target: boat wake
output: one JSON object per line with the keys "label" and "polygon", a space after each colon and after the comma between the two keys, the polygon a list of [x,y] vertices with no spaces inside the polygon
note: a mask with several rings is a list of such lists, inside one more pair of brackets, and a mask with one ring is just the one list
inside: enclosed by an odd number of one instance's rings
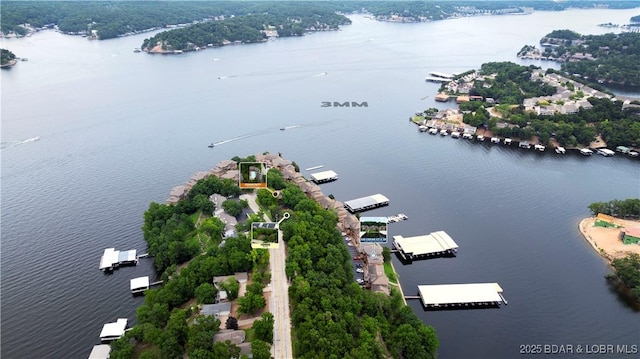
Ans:
{"label": "boat wake", "polygon": [[315,77],[326,76],[328,73],[327,72],[323,72],[315,75],[312,76]]}
{"label": "boat wake", "polygon": [[0,145],[0,149],[9,148],[28,143],[37,141],[41,138],[38,136],[34,136],[36,137],[29,138],[21,141],[15,142],[2,142]]}
{"label": "boat wake", "polygon": [[248,134],[225,140],[218,142],[214,143],[214,146],[217,146],[229,143],[247,138],[259,135],[261,133],[250,133],[252,134]]}

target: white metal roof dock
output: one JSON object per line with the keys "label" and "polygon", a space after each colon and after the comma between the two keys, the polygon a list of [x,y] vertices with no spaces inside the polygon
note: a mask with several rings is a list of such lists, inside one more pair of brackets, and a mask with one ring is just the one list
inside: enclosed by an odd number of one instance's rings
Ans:
{"label": "white metal roof dock", "polygon": [[506,302],[501,294],[503,290],[497,283],[471,283],[469,284],[452,284],[430,285],[419,285],[418,288],[420,298],[424,306],[428,308],[455,306],[488,306],[499,305]]}
{"label": "white metal roof dock", "polygon": [[323,183],[333,181],[338,179],[338,177],[337,173],[331,170],[327,170],[329,171],[324,171],[311,174],[310,176],[312,181],[319,184],[319,183]]}
{"label": "white metal roof dock", "polygon": [[90,354],[89,355],[88,359],[109,359],[111,349],[110,345],[106,344],[101,344],[99,345],[94,345]]}
{"label": "white metal roof dock", "polygon": [[127,318],[119,318],[116,322],[104,324],[103,328],[100,334],[100,339],[104,342],[116,340],[120,338],[125,333],[128,320]]}
{"label": "white metal roof dock", "polygon": [[134,265],[137,264],[137,250],[119,251],[114,248],[106,248],[101,259],[99,269],[105,271],[109,271],[114,269],[121,265],[132,264]]}
{"label": "white metal roof dock", "polygon": [[134,278],[130,280],[130,289],[133,294],[139,293],[149,289],[150,287],[150,283],[149,276],[143,276],[145,277],[140,277]]}
{"label": "white metal roof dock", "polygon": [[381,194],[377,194],[369,196],[360,198],[344,202],[345,208],[352,212],[358,212],[367,210],[387,205],[389,204],[389,199]]}
{"label": "white metal roof dock", "polygon": [[458,246],[454,240],[444,231],[437,231],[428,235],[424,235],[411,237],[404,237],[400,235],[393,236],[393,244],[400,254],[405,260],[411,260],[422,257],[442,255],[455,255]]}

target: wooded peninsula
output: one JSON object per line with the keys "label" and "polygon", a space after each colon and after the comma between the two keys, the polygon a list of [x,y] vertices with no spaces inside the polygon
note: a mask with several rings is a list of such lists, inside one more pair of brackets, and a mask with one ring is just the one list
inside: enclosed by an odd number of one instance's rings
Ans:
{"label": "wooded peninsula", "polygon": [[[309,198],[296,183],[285,179],[280,169],[272,168],[268,170],[269,189],[259,189],[256,198],[261,210],[240,221],[236,235],[223,238],[224,223],[214,213],[216,207],[209,197],[218,195],[230,202],[243,192],[235,181],[212,174],[197,181],[183,197],[174,204],[151,203],[144,215],[143,233],[158,272],[164,282],[162,286],[145,292],[145,302],[137,310],[137,325],[112,344],[111,359],[136,358],[182,358],[186,355],[193,359],[241,358],[240,348],[232,342],[211,340],[220,330],[220,320],[199,313],[200,304],[213,302],[223,289],[231,300],[237,298],[239,317],[229,317],[223,327],[237,330],[243,315],[261,314],[245,332],[254,359],[270,358],[269,347],[273,340],[273,316],[265,310],[264,288],[270,282],[269,253],[266,249],[252,249],[246,231],[253,222],[261,222],[264,215],[273,218],[282,218],[285,211],[291,215],[281,226],[287,253],[285,272],[290,282],[289,290],[294,358],[435,358],[438,342],[434,329],[423,324],[410,308],[404,304],[401,294],[392,288],[390,295],[363,289],[355,280],[348,250],[337,227],[338,215],[333,208],[324,209],[313,198]],[[245,295],[240,297],[237,282],[232,276],[217,285],[212,284],[212,277],[231,276],[239,272],[249,272]],[[225,162],[224,166],[235,169],[240,162],[256,162],[256,155]],[[280,156],[272,155],[278,161],[284,161]]]}
{"label": "wooded peninsula", "polygon": [[[441,86],[440,91],[448,96],[459,96],[459,108],[463,114],[463,121],[471,126],[487,128],[495,135],[523,140],[529,140],[535,137],[541,144],[547,144],[554,140],[557,145],[573,148],[588,145],[597,139],[601,141],[600,145],[609,147],[626,146],[637,147],[640,143],[640,100],[619,101],[597,84],[587,83],[584,78],[568,75],[564,72],[551,69],[544,71],[535,66],[524,66],[509,62],[484,63],[478,71],[472,70],[459,75]],[[633,58],[639,61],[638,52]],[[638,39],[640,34],[634,34]]]}

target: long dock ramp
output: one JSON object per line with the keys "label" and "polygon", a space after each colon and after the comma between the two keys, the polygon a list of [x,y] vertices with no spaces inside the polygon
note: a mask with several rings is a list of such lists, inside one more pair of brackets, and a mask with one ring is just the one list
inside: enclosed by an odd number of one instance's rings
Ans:
{"label": "long dock ramp", "polygon": [[472,283],[468,284],[452,284],[430,285],[419,285],[418,288],[419,295],[424,307],[429,308],[490,306],[499,305],[507,302],[502,295],[503,289],[496,283]]}

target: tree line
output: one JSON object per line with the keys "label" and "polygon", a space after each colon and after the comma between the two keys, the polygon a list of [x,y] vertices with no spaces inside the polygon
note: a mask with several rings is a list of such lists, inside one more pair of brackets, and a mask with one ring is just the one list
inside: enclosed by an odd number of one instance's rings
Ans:
{"label": "tree line", "polygon": [[276,30],[281,37],[294,36],[302,36],[306,31],[329,30],[335,30],[341,25],[349,24],[350,20],[331,11],[314,6],[307,6],[277,11],[273,9],[267,13],[239,16],[222,20],[197,24],[188,27],[161,32],[150,38],[143,40],[142,49],[150,49],[161,43],[163,50],[178,50],[187,51],[209,46],[222,46],[227,41],[233,42],[252,43],[265,41],[267,37],[262,31],[271,29]]}
{"label": "tree line", "polygon": [[[285,13],[292,14],[310,9],[317,11],[350,13],[364,10],[381,17],[395,15],[432,20],[446,19],[458,12],[459,7],[472,7],[479,10],[492,11],[520,7],[530,7],[536,10],[563,10],[569,8],[585,8],[592,7],[592,3],[578,0],[560,2],[548,0],[536,1],[519,1],[517,5],[499,1],[474,2],[466,1],[414,2],[404,1],[305,1],[302,7],[299,2],[256,1],[121,1],[5,1],[0,8],[1,23],[0,30],[5,34],[11,32],[22,35],[28,32],[21,24],[29,24],[33,27],[38,28],[56,25],[64,33],[88,33],[95,29],[100,39],[107,39],[135,32],[164,27],[171,24],[190,24],[195,21],[210,20],[222,16],[226,17],[268,13],[279,15]],[[638,6],[633,0],[605,1],[610,8],[632,8]],[[297,27],[291,24],[292,31],[297,31]],[[326,22],[327,25],[333,26],[332,22]]]}
{"label": "tree line", "polygon": [[616,273],[616,275],[619,279],[629,290],[634,299],[638,302],[640,302],[640,256],[635,253],[631,253],[622,258],[617,258],[612,261],[612,265]]}
{"label": "tree line", "polygon": [[594,216],[600,213],[621,218],[640,218],[640,199],[636,198],[629,198],[631,199],[620,200],[616,199],[606,202],[597,202],[591,203],[588,207]]}
{"label": "tree line", "polygon": [[337,218],[335,211],[322,209],[314,200],[310,199],[294,184],[287,184],[281,192],[280,206],[287,209],[293,215],[281,225],[288,250],[285,271],[292,282],[289,291],[292,314],[292,326],[294,342],[294,357],[299,358],[380,358],[386,357],[403,358],[432,358],[436,356],[438,341],[434,329],[425,325],[416,317],[411,308],[403,304],[400,294],[393,289],[391,296],[362,289],[354,280],[348,251],[336,226]]}

